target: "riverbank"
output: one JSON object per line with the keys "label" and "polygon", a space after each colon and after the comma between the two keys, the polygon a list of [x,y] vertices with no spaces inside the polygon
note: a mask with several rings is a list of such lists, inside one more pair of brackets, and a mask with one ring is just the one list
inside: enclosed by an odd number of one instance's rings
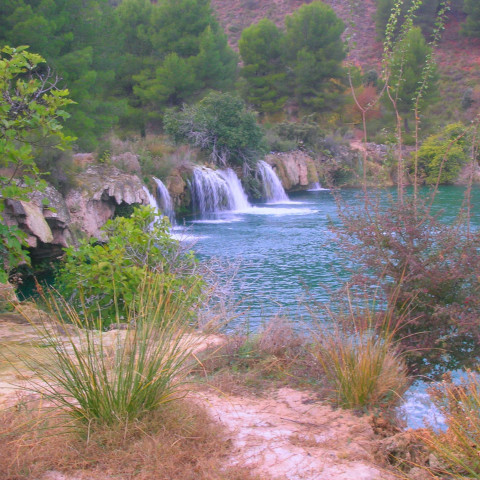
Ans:
{"label": "riverbank", "polygon": [[[184,478],[293,479],[389,480],[395,478],[389,470],[382,444],[384,436],[374,432],[375,427],[371,415],[360,415],[356,412],[333,408],[321,399],[317,389],[294,388],[266,382],[253,390],[237,385],[237,390],[225,388],[225,393],[216,386],[201,380],[202,375],[197,373],[184,401],[188,405],[196,405],[205,416],[203,420],[218,432],[218,441],[222,443],[222,465],[215,466],[220,470],[207,475],[189,476]],[[0,473],[0,479],[12,478],[61,480],[128,478],[152,478],[145,469],[152,461],[146,461],[144,466],[136,460],[129,466],[127,461],[122,461],[118,471],[110,464],[110,449],[94,454],[95,460],[85,465],[70,452],[64,452],[72,464],[67,466],[54,454],[50,463],[44,458],[49,442],[58,443],[58,438],[40,438],[31,424],[25,424],[26,428],[21,432],[17,455],[25,454],[25,458],[3,458],[3,468],[8,465],[10,474]],[[39,414],[39,399],[28,390],[29,383],[37,380],[32,372],[25,369],[19,360],[38,339],[34,329],[18,313],[0,314],[0,343],[8,361],[4,357],[0,371],[0,403],[3,407],[0,441],[7,441],[9,448],[15,445],[16,428],[9,432],[12,417],[26,415],[33,418]],[[196,350],[195,358],[202,358],[197,370],[201,371],[212,354],[218,353],[219,344],[226,341],[225,337],[207,336],[202,344],[211,353],[202,355]],[[149,440],[155,442],[153,433],[146,431],[135,438],[135,442]],[[221,472],[232,468],[248,476],[224,477]],[[24,471],[20,476],[13,475],[16,461]],[[74,441],[69,432],[64,432],[66,446]],[[195,464],[197,452],[191,451],[190,465]],[[102,335],[113,338],[117,333],[113,331]],[[34,441],[27,455],[23,449]],[[158,470],[155,478],[166,478]],[[33,464],[37,462],[42,465],[41,472]],[[31,465],[21,466],[26,458]],[[110,465],[103,471],[101,462]],[[29,316],[35,312],[30,304]],[[39,459],[34,455],[37,448]]]}

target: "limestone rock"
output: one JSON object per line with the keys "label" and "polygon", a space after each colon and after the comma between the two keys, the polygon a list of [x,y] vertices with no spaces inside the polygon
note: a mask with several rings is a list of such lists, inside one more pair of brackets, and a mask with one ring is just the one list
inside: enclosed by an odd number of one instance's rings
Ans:
{"label": "limestone rock", "polygon": [[305,152],[297,150],[292,152],[280,153],[273,153],[266,156],[264,160],[273,167],[281,181],[283,186],[287,191],[307,189],[313,184],[319,182],[318,176],[313,159]]}
{"label": "limestone rock", "polygon": [[68,227],[70,223],[70,216],[65,201],[60,193],[50,184],[44,190],[31,192],[29,195],[30,201],[23,201],[7,199],[6,208],[3,214],[6,224],[18,227],[27,234],[27,243],[33,249],[31,253],[32,257],[45,258],[55,257],[61,254],[62,248],[72,244],[74,240]]}
{"label": "limestone rock", "polygon": [[84,168],[95,163],[95,157],[93,153],[78,153],[73,156],[73,163],[74,165],[83,169]]}
{"label": "limestone rock", "polygon": [[0,283],[0,309],[4,309],[18,303],[18,299],[16,294],[13,285],[7,282],[8,283]]}
{"label": "limestone rock", "polygon": [[138,176],[125,173],[113,166],[93,165],[77,176],[77,187],[69,192],[66,197],[66,201],[73,224],[86,235],[101,238],[102,234],[100,230],[107,220],[113,217],[116,207],[123,204],[131,205],[136,204],[148,205],[149,201],[147,195],[143,189],[143,185]]}

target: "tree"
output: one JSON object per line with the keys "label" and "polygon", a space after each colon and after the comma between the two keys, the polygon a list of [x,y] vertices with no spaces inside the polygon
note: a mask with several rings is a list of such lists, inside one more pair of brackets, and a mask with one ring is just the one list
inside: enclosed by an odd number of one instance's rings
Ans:
{"label": "tree", "polygon": [[[160,120],[166,107],[178,106],[185,102],[200,98],[210,89],[227,89],[231,87],[235,78],[237,58],[234,52],[229,48],[226,37],[213,14],[209,0],[162,0],[153,4],[146,0],[125,0],[118,8],[120,21],[118,34],[126,56],[121,68],[120,83],[123,87],[123,94],[129,98],[130,109],[128,115],[140,120],[146,113],[151,121]],[[139,52],[138,46],[139,42],[142,46]]]}
{"label": "tree", "polygon": [[[416,94],[428,59],[432,54],[432,49],[427,45],[419,27],[414,27],[407,32],[404,38],[400,40],[392,59],[390,82],[390,95],[391,99],[386,99],[387,105],[404,115],[405,127],[409,131],[407,114],[412,111],[416,101]],[[433,99],[437,93],[437,87],[438,75],[436,66],[432,66],[429,76],[428,86],[422,92],[420,107]]]}
{"label": "tree", "polygon": [[[420,27],[423,34],[427,36],[431,34],[434,27],[437,13],[442,0],[429,0],[421,2],[415,12],[414,25]],[[398,0],[377,0],[377,7],[375,15],[375,22],[378,35],[383,39],[385,35],[386,28],[393,10]],[[400,13],[395,31],[396,36],[399,32],[399,28],[403,23],[408,10],[412,7],[413,0],[407,0],[400,5]]]}
{"label": "tree", "polygon": [[284,36],[281,30],[269,19],[262,19],[257,23],[243,30],[239,43],[239,49],[243,64],[241,74],[246,82],[245,96],[247,101],[255,107],[260,113],[272,113],[281,110],[286,102],[285,87],[286,71],[283,59]]}
{"label": "tree", "polygon": [[[0,218],[7,199],[26,200],[29,192],[43,187],[45,183],[39,180],[39,171],[34,159],[35,147],[48,144],[60,149],[65,148],[72,139],[62,133],[62,121],[69,117],[64,108],[73,103],[68,97],[68,90],[57,89],[58,78],[53,76],[48,68],[42,68],[45,61],[41,56],[27,51],[26,47],[13,48],[6,46],[0,50],[0,166],[2,170],[0,177]],[[19,264],[25,257],[21,250],[22,235],[19,230],[7,226],[2,218],[0,229],[0,252],[2,256],[3,264],[0,269],[0,282],[6,282],[9,270]]]}
{"label": "tree", "polygon": [[423,174],[426,184],[447,183],[452,183],[457,179],[461,169],[468,161],[469,146],[467,141],[463,134],[466,131],[464,125],[458,123],[448,125],[439,133],[428,137],[423,143],[418,152],[419,171]]}
{"label": "tree", "polygon": [[341,37],[345,27],[343,22],[336,15],[332,8],[319,1],[316,1],[308,5],[304,5],[291,15],[286,17],[286,32],[285,37],[286,61],[292,72],[291,81],[297,100],[301,106],[317,109],[326,107],[332,96],[338,94],[343,88],[341,80],[344,73],[342,66],[342,62],[346,55]]}
{"label": "tree", "polygon": [[116,65],[120,54],[113,33],[116,23],[114,10],[107,0],[19,0],[5,4],[1,12],[0,45],[30,45],[33,52],[40,54],[57,73],[61,79],[59,85],[63,88],[68,88],[72,98],[76,103],[71,108],[71,115],[67,120],[65,126],[66,131],[78,137],[78,147],[89,151],[95,147],[99,138],[117,123],[119,115],[125,107],[124,99],[113,98]]}
{"label": "tree", "polygon": [[166,113],[164,120],[165,131],[177,142],[186,141],[209,152],[213,162],[221,166],[229,164],[242,166],[248,169],[254,165],[263,149],[263,133],[256,121],[255,113],[247,110],[244,101],[234,95],[212,92],[196,105],[186,106],[179,112],[171,110]]}
{"label": "tree", "polygon": [[467,18],[462,30],[463,33],[469,36],[480,37],[480,3],[475,0],[464,0],[464,11],[467,15]]}

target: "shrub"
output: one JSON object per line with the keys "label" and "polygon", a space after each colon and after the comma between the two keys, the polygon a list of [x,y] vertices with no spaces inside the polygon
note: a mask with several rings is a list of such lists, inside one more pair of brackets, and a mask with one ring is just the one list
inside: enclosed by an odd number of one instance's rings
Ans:
{"label": "shrub", "polygon": [[[136,419],[181,395],[180,386],[184,383],[188,365],[188,359],[197,337],[187,334],[189,327],[189,312],[196,299],[196,284],[184,288],[183,296],[175,294],[176,287],[172,281],[166,284],[163,275],[144,275],[138,287],[138,299],[128,312],[126,330],[116,330],[109,333],[102,333],[105,326],[101,313],[94,316],[85,313],[81,315],[64,300],[50,296],[45,298],[49,313],[34,322],[27,318],[38,334],[40,340],[31,353],[23,353],[20,359],[35,375],[29,382],[28,389],[41,395],[85,424],[95,423],[112,425]],[[86,323],[90,328],[84,329]]]}
{"label": "shrub", "polygon": [[452,124],[446,126],[441,133],[428,137],[418,151],[418,160],[419,170],[424,177],[427,184],[446,183],[453,183],[457,178],[463,165],[467,163],[468,159],[468,142],[465,137],[461,137],[465,130],[464,126],[460,123]]}
{"label": "shrub", "polygon": [[479,232],[469,232],[467,219],[449,224],[442,223],[432,211],[430,200],[424,201],[420,198],[407,197],[402,201],[370,198],[366,204],[355,209],[342,207],[340,213],[343,225],[342,229],[337,231],[339,244],[347,250],[350,264],[355,258],[355,274],[352,280],[355,284],[380,286],[387,298],[395,290],[395,336],[408,352],[407,359],[410,366],[417,370],[450,369],[473,361],[480,353],[478,322],[480,311],[479,289],[480,259],[478,252]]}
{"label": "shrub", "polygon": [[347,314],[331,313],[332,325],[321,324],[313,333],[314,339],[312,353],[321,366],[334,392],[336,403],[345,408],[361,408],[384,407],[397,403],[409,384],[404,360],[397,351],[394,338],[394,332],[391,328],[391,311],[385,312],[380,320],[371,307],[366,308],[355,310],[351,307]]}
{"label": "shrub", "polygon": [[245,103],[239,98],[230,94],[212,92],[197,104],[193,106],[184,106],[181,112],[169,111],[165,114],[164,121],[165,131],[177,142],[187,142],[208,152],[212,161],[222,167],[228,164],[246,166],[255,164],[260,154],[264,151],[263,138],[263,132],[257,123],[255,114],[247,109]]}
{"label": "shrub", "polygon": [[107,240],[102,243],[95,240],[82,241],[77,249],[73,247],[67,248],[64,262],[57,279],[59,290],[78,311],[81,316],[85,314],[86,318],[94,312],[101,311],[103,327],[118,320],[117,315],[123,320],[127,318],[129,309],[133,308],[138,297],[138,289],[145,276],[163,278],[165,285],[181,298],[191,285],[196,285],[198,294],[200,294],[200,283],[196,275],[196,262],[191,252],[183,252],[180,243],[169,235],[169,223],[167,218],[156,218],[152,209],[147,207],[135,208],[130,218],[118,217],[107,222],[103,228]]}

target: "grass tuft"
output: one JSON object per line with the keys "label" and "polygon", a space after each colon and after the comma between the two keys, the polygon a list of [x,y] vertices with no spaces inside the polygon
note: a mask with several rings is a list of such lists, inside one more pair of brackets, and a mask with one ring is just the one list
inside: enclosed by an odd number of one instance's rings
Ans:
{"label": "grass tuft", "polygon": [[322,368],[334,392],[336,403],[345,408],[356,409],[376,407],[385,408],[398,402],[409,383],[406,366],[401,356],[395,349],[394,333],[390,327],[392,313],[388,311],[378,315],[371,306],[356,309],[350,304],[348,312],[340,314],[330,313],[331,325],[322,324],[313,333],[314,339],[312,353]]}
{"label": "grass tuft", "polygon": [[185,335],[190,329],[189,322],[195,286],[190,286],[191,292],[186,291],[180,296],[174,294],[174,289],[162,284],[162,279],[158,277],[144,282],[135,309],[130,311],[126,324],[116,325],[117,329],[105,333],[101,316],[86,319],[90,329],[84,328],[85,320],[62,299],[51,295],[45,299],[49,313],[33,323],[39,338],[31,353],[19,358],[34,375],[28,383],[28,389],[67,412],[76,419],[90,427],[94,423],[111,425],[127,423],[183,395],[181,387],[184,383],[190,367],[190,354],[199,338],[194,335]]}
{"label": "grass tuft", "polygon": [[433,402],[440,410],[444,416],[448,429],[444,432],[436,432],[431,429],[421,431],[419,438],[431,451],[438,460],[435,468],[425,468],[432,474],[440,474],[452,479],[480,479],[480,381],[478,373],[468,372],[466,378],[459,384],[454,384],[449,376],[445,376],[444,381],[432,388],[430,392]]}

